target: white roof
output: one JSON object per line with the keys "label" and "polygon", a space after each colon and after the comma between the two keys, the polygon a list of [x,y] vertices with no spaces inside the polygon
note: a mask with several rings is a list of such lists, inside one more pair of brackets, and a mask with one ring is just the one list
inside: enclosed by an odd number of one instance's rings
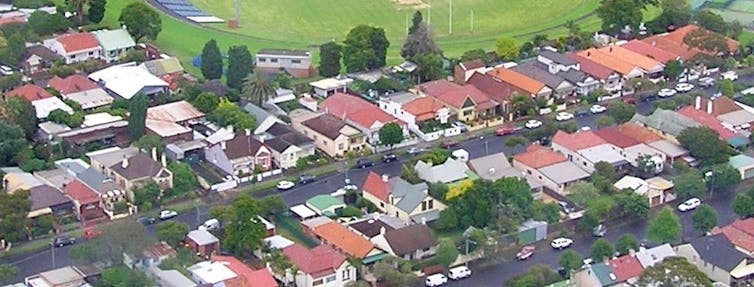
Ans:
{"label": "white roof", "polygon": [[615,164],[628,161],[621,155],[607,144],[600,145],[584,149],[578,151],[578,153],[591,162],[596,163],[602,161],[612,164]]}
{"label": "white roof", "polygon": [[289,209],[294,213],[300,218],[304,219],[312,217],[317,215],[314,211],[302,204],[294,206]]}
{"label": "white roof", "polygon": [[575,164],[569,161],[559,163],[555,164],[545,167],[539,169],[540,173],[541,173],[556,183],[561,184],[572,182],[586,178],[587,178],[591,175],[580,168]]}
{"label": "white roof", "polygon": [[218,238],[217,238],[209,232],[205,230],[193,230],[188,233],[187,237],[199,245],[206,245],[215,243],[219,242]]}
{"label": "white roof", "polygon": [[178,101],[148,108],[147,113],[147,119],[172,122],[181,122],[202,117],[205,115],[198,110],[191,104],[186,101]]}
{"label": "white roof", "polygon": [[296,243],[280,235],[273,235],[275,236],[268,237],[263,239],[263,240],[268,247],[272,249],[282,249],[292,245]]}
{"label": "white roof", "polygon": [[57,109],[63,110],[65,112],[69,114],[73,114],[73,109],[60,99],[55,97],[48,98],[37,100],[31,102],[35,109],[37,118],[48,118],[49,113]]}
{"label": "white roof", "polygon": [[310,85],[315,88],[325,90],[329,90],[338,88],[346,86],[354,81],[352,80],[354,79],[346,78],[339,79],[337,78],[327,78],[318,81],[312,82],[311,81]]}
{"label": "white roof", "polygon": [[237,274],[221,262],[216,262],[204,261],[188,267],[188,271],[190,271],[194,277],[205,283],[214,284],[237,277]]}
{"label": "white roof", "polygon": [[111,104],[114,100],[104,89],[98,88],[93,89],[69,94],[63,96],[64,98],[69,99],[79,104],[82,109],[89,109]]}
{"label": "white roof", "polygon": [[644,194],[649,190],[649,185],[646,181],[636,177],[630,176],[625,176],[614,184],[614,187],[619,190],[628,189],[632,190],[638,194]]}
{"label": "white roof", "polygon": [[124,119],[120,116],[114,116],[105,112],[100,113],[90,114],[84,116],[84,121],[81,127],[86,127],[99,125],[112,122],[118,121]]}
{"label": "white roof", "polygon": [[136,63],[127,63],[119,65],[112,66],[90,74],[89,78],[96,82],[104,82],[105,87],[109,90],[125,99],[130,99],[146,87],[169,87],[168,83],[150,73],[145,69],[134,64]]}
{"label": "white roof", "polygon": [[228,128],[221,128],[219,129],[214,133],[205,139],[210,145],[216,144],[225,141],[229,141],[235,137],[235,134],[232,128],[232,127]]}
{"label": "white roof", "polygon": [[676,253],[670,245],[671,244],[664,244],[652,248],[646,249],[642,247],[635,254],[635,256],[641,264],[643,268],[647,268],[651,267],[655,264],[662,261],[667,257],[676,256]]}
{"label": "white roof", "polygon": [[72,129],[71,128],[63,124],[59,124],[54,122],[47,121],[49,122],[43,122],[38,124],[38,127],[44,132],[49,135],[54,135],[65,131],[69,131]]}
{"label": "white roof", "polygon": [[145,123],[146,128],[163,138],[190,132],[192,131],[191,129],[176,123],[167,121],[161,121],[157,120],[147,119]]}
{"label": "white roof", "polygon": [[717,116],[717,119],[721,121],[729,124],[735,126],[739,126],[745,124],[754,122],[754,114],[744,109],[739,110],[724,114]]}
{"label": "white roof", "polygon": [[264,224],[266,229],[269,230],[274,229],[275,227],[275,225],[271,223],[271,222],[260,216],[257,216],[258,219]]}
{"label": "white roof", "polygon": [[469,170],[466,164],[448,157],[445,163],[434,166],[419,160],[414,167],[416,170],[420,178],[428,182],[437,182],[448,183],[464,179],[469,176],[465,172]]}

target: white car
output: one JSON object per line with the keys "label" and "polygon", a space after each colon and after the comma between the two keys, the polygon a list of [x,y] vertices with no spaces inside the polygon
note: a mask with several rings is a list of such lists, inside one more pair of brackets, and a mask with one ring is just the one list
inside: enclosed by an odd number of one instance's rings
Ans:
{"label": "white car", "polygon": [[468,267],[464,266],[458,266],[460,267],[455,267],[448,270],[448,277],[452,280],[458,280],[469,277],[472,273],[470,269]]}
{"label": "white car", "polygon": [[738,79],[738,74],[734,71],[729,71],[721,74],[721,78],[724,79],[728,80],[735,81]]}
{"label": "white car", "polygon": [[705,77],[700,79],[699,78],[698,85],[700,85],[702,87],[712,87],[714,84],[714,79],[709,77]]}
{"label": "white car", "polygon": [[658,92],[658,96],[662,98],[672,97],[673,96],[677,93],[676,90],[667,88],[663,88]]}
{"label": "white car", "polygon": [[179,214],[175,211],[171,210],[162,210],[159,215],[159,219],[162,220],[167,220],[175,217]]}
{"label": "white car", "polygon": [[293,188],[295,185],[296,184],[290,181],[283,180],[283,181],[278,182],[277,187],[278,190],[287,190]]}
{"label": "white car", "polygon": [[690,211],[691,210],[695,209],[699,206],[701,205],[701,200],[698,198],[694,197],[685,201],[678,206],[678,210],[682,212]]}
{"label": "white car", "polygon": [[444,274],[438,273],[439,274],[434,274],[426,277],[425,284],[428,287],[433,287],[440,286],[446,283],[447,283],[448,279]]}
{"label": "white car", "polygon": [[568,247],[572,245],[573,244],[573,240],[568,238],[562,237],[554,239],[551,243],[551,246],[556,249],[563,249]]}
{"label": "white car", "polygon": [[675,86],[675,90],[681,93],[685,93],[690,91],[694,89],[694,85],[689,83],[680,83]]}
{"label": "white car", "polygon": [[558,121],[565,121],[570,120],[574,118],[574,115],[570,113],[566,112],[561,112],[557,114],[555,118]]}
{"label": "white car", "polygon": [[218,229],[220,227],[220,223],[218,219],[216,219],[212,218],[207,220],[201,225],[196,229],[200,230],[211,231]]}
{"label": "white car", "polygon": [[541,121],[535,120],[534,121],[533,119],[526,122],[525,127],[529,129],[534,129],[539,127],[542,126],[543,123]]}
{"label": "white car", "polygon": [[598,105],[594,105],[590,107],[590,111],[592,114],[596,114],[605,112],[607,110],[604,106]]}

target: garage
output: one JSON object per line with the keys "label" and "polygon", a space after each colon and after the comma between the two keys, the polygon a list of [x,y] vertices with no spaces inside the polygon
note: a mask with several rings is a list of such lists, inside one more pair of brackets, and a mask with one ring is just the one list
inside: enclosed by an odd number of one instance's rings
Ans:
{"label": "garage", "polygon": [[740,154],[742,155],[737,155],[730,158],[729,163],[732,167],[738,170],[741,175],[742,180],[748,179],[754,177],[754,158],[748,155]]}

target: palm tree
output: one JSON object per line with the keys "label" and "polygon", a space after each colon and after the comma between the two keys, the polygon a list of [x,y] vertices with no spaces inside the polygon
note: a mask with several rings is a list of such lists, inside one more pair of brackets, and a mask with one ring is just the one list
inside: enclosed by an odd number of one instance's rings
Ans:
{"label": "palm tree", "polygon": [[275,83],[271,81],[265,76],[260,73],[254,73],[249,75],[244,79],[242,87],[242,91],[241,96],[245,99],[260,106],[272,96],[276,94],[276,87]]}

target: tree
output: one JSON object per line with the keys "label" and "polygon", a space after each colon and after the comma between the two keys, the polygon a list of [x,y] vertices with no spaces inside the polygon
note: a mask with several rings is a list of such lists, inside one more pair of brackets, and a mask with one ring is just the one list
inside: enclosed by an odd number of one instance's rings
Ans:
{"label": "tree", "polygon": [[622,217],[642,220],[647,218],[649,214],[651,208],[648,201],[646,196],[638,194],[632,191],[626,192],[620,192],[615,198],[616,206],[620,206]]}
{"label": "tree", "polygon": [[727,43],[727,39],[722,35],[702,28],[689,32],[683,39],[684,43],[688,45],[693,48],[697,48],[706,52],[714,54],[718,54],[720,53],[727,54],[730,52],[729,47]]}
{"label": "tree", "polygon": [[207,42],[206,42],[202,50],[201,59],[201,71],[204,78],[208,80],[219,79],[222,77],[223,69],[223,62],[221,53],[216,41],[213,39],[211,39]]}
{"label": "tree", "polygon": [[26,52],[26,41],[20,32],[12,34],[7,38],[7,45],[0,50],[0,55],[2,55],[2,60],[9,64],[17,65]]}
{"label": "tree", "polygon": [[341,65],[340,61],[341,57],[341,53],[342,47],[336,43],[331,41],[323,44],[320,47],[320,57],[319,74],[324,77],[331,77],[336,76],[340,73]]}
{"label": "tree", "polygon": [[701,10],[694,15],[694,19],[698,25],[708,30],[722,34],[726,34],[729,27],[727,22],[723,18],[723,17],[709,10]]}
{"label": "tree", "polygon": [[[265,259],[265,261],[269,266],[273,274],[286,274],[290,270],[294,268],[294,266],[291,262],[289,257],[283,253],[280,249],[273,249],[268,255]],[[284,286],[285,286],[291,282],[286,282],[288,276],[283,276],[286,281],[283,282]],[[294,274],[296,272],[290,272]]]}
{"label": "tree", "polygon": [[188,164],[182,162],[174,161],[169,164],[168,168],[173,174],[173,189],[172,187],[173,194],[183,194],[187,192],[192,192],[196,190],[199,186],[198,181],[194,172]]}
{"label": "tree", "polygon": [[700,173],[694,170],[685,171],[674,180],[675,184],[675,189],[677,194],[680,199],[685,199],[693,197],[700,197],[705,194],[707,189],[705,185],[704,180]]}
{"label": "tree", "polygon": [[607,127],[615,124],[616,123],[615,119],[610,116],[600,116],[600,117],[596,119],[596,123],[599,128]]}
{"label": "tree", "polygon": [[129,105],[129,109],[128,130],[130,138],[135,141],[143,136],[145,132],[145,126],[146,116],[148,105],[148,97],[142,94],[139,94],[132,98]]}
{"label": "tree", "polygon": [[489,61],[487,53],[482,49],[473,49],[475,50],[470,50],[463,53],[459,60],[461,61],[459,62],[465,62],[475,60],[482,60],[486,65]]}
{"label": "tree", "polygon": [[89,0],[89,7],[88,11],[87,16],[90,21],[94,23],[99,23],[103,20],[105,13],[107,0]]}
{"label": "tree", "polygon": [[413,25],[409,28],[409,32],[401,50],[401,56],[407,60],[414,58],[414,56],[431,54],[436,55],[442,55],[441,51],[434,41],[428,27],[422,20],[421,12],[417,10],[414,15],[413,20]]}
{"label": "tree", "polygon": [[240,196],[233,202],[229,211],[230,220],[227,221],[225,227],[226,237],[222,240],[223,245],[230,251],[239,256],[248,252],[251,252],[263,245],[262,240],[266,233],[264,225],[257,219],[260,208],[257,201],[247,196]]}
{"label": "tree", "polygon": [[118,20],[124,25],[131,36],[138,42],[145,37],[155,40],[160,32],[161,30],[161,19],[159,14],[153,9],[143,2],[135,2],[128,5],[122,10]]}
{"label": "tree", "polygon": [[386,58],[387,48],[391,45],[387,39],[383,28],[373,27],[365,25],[359,25],[350,30],[344,42],[343,55],[343,59],[348,73],[370,70],[382,67],[386,64]]}
{"label": "tree", "polygon": [[403,130],[396,122],[391,122],[384,125],[379,130],[379,135],[380,143],[384,145],[390,146],[392,148],[393,145],[398,144],[403,141],[404,137],[403,136]]}
{"label": "tree", "polygon": [[695,265],[689,262],[683,257],[666,257],[663,261],[648,268],[644,269],[638,281],[638,286],[684,286],[707,287],[712,287],[711,281],[708,278],[705,273],[701,272]]}
{"label": "tree", "polygon": [[156,231],[158,239],[166,242],[172,246],[178,246],[183,239],[185,238],[189,231],[189,227],[184,223],[176,221],[166,221],[158,225]]}
{"label": "tree", "polygon": [[244,80],[252,70],[253,62],[252,57],[248,49],[244,44],[240,46],[231,46],[228,50],[228,66],[226,83],[228,87],[235,89],[240,89]]}
{"label": "tree", "polygon": [[724,79],[719,82],[719,87],[720,93],[724,96],[731,98],[735,95],[735,91],[733,82],[729,79]]}
{"label": "tree", "polygon": [[447,267],[451,265],[455,261],[459,254],[459,253],[454,244],[452,240],[440,240],[437,252],[434,258],[437,263],[442,266]]}
{"label": "tree", "polygon": [[732,203],[732,208],[734,212],[737,215],[742,218],[746,218],[751,217],[754,213],[754,199],[750,196],[746,194],[737,194]]}
{"label": "tree", "polygon": [[687,1],[681,0],[662,0],[660,5],[662,12],[654,21],[650,22],[648,26],[655,32],[665,32],[669,26],[681,27],[687,25],[691,18],[691,9]]}
{"label": "tree", "polygon": [[225,99],[222,98],[216,109],[207,116],[207,119],[214,122],[223,127],[233,126],[237,130],[252,129],[256,126],[256,121],[254,117],[242,109],[236,104]]}
{"label": "tree", "polygon": [[264,75],[260,73],[251,74],[245,78],[243,84],[241,97],[261,107],[268,99],[274,96],[276,92],[276,88],[275,83],[271,81]]}
{"label": "tree", "polygon": [[6,101],[3,108],[6,116],[6,120],[11,124],[19,126],[23,131],[26,137],[27,138],[31,138],[34,134],[37,128],[37,121],[35,109],[29,101],[23,97],[15,96],[17,97],[12,97]]}
{"label": "tree", "polygon": [[514,39],[509,37],[502,37],[496,40],[496,50],[498,57],[507,60],[514,60],[518,59],[520,50],[516,43]]}
{"label": "tree", "polygon": [[15,278],[19,272],[19,268],[13,265],[9,264],[0,264],[0,284],[9,284],[14,283]]}
{"label": "tree", "polygon": [[719,164],[712,167],[704,174],[710,176],[706,178],[708,185],[715,190],[722,190],[724,191],[728,188],[736,185],[741,182],[740,172],[736,169],[729,165],[730,164],[724,163],[726,164]]}
{"label": "tree", "polygon": [[70,22],[65,18],[64,13],[60,13],[50,14],[46,12],[39,10],[35,10],[29,17],[27,22],[33,31],[38,35],[43,36],[50,35],[56,32],[64,31],[66,29],[70,26]]}
{"label": "tree", "polygon": [[603,238],[598,238],[593,244],[591,248],[591,258],[596,262],[600,262],[604,260],[604,258],[608,258],[612,257],[615,252],[615,250],[611,243],[607,239]]}
{"label": "tree", "polygon": [[632,250],[637,251],[640,246],[638,240],[631,234],[626,234],[622,235],[618,240],[615,246],[616,251],[621,254],[627,254]]}
{"label": "tree", "polygon": [[259,199],[260,212],[259,210],[260,215],[265,216],[270,216],[279,214],[286,211],[288,208],[288,206],[282,197],[278,195],[267,196]]}
{"label": "tree", "polygon": [[30,225],[30,221],[27,216],[31,206],[30,200],[28,198],[29,192],[25,190],[17,190],[12,193],[14,194],[4,193],[0,193],[0,234],[3,234],[6,241],[11,242],[19,241],[27,239],[26,228]]}
{"label": "tree", "polygon": [[141,137],[136,141],[132,145],[136,147],[145,152],[150,153],[152,149],[156,149],[157,152],[161,153],[164,151],[165,145],[161,138],[159,136],[152,134],[148,134]]}
{"label": "tree", "polygon": [[401,174],[401,178],[412,184],[416,184],[422,182],[422,181],[415,169],[410,165],[406,164],[405,163],[402,167]]}
{"label": "tree", "polygon": [[545,221],[549,223],[557,223],[560,219],[560,206],[555,203],[545,203],[541,201],[533,201],[531,208],[531,217],[535,220],[541,221]]}
{"label": "tree", "polygon": [[89,241],[82,244],[77,244],[69,249],[69,256],[74,263],[83,265],[95,263],[105,258],[104,249],[100,244],[103,244],[97,240],[92,240],[94,241]]}
{"label": "tree", "polygon": [[514,277],[508,280],[505,284],[505,286],[510,287],[522,287],[545,286],[559,281],[563,279],[550,267],[545,265],[538,264],[530,267],[527,272]]}
{"label": "tree", "polygon": [[102,248],[101,254],[103,254],[102,261],[121,262],[123,254],[140,254],[143,250],[152,245],[154,241],[147,236],[145,227],[141,224],[133,220],[113,221],[109,224],[98,227],[102,232],[102,235],[94,239],[98,242],[93,247]]}
{"label": "tree", "polygon": [[670,79],[677,79],[683,72],[684,68],[680,61],[676,60],[670,60],[666,65],[663,71],[664,75]]}
{"label": "tree", "polygon": [[620,101],[613,104],[607,114],[614,119],[619,125],[628,121],[633,117],[636,112],[636,106]]}
{"label": "tree", "polygon": [[287,72],[283,71],[283,72],[278,73],[275,77],[273,82],[277,87],[285,89],[290,89],[292,84],[293,79],[292,78]]}
{"label": "tree", "polygon": [[436,199],[443,201],[444,201],[445,197],[449,190],[449,187],[445,184],[438,182],[436,183],[429,183],[429,194]]}
{"label": "tree", "polygon": [[694,211],[692,218],[692,224],[694,228],[699,231],[705,232],[709,232],[713,227],[717,226],[718,222],[717,215],[717,211],[712,207],[708,204],[703,204]]}
{"label": "tree", "polygon": [[728,152],[728,147],[727,143],[721,140],[716,132],[706,127],[692,127],[684,130],[681,133],[678,137],[678,139],[682,146],[689,150],[692,156],[699,160],[703,166],[709,166],[717,164],[727,163],[729,157]]}
{"label": "tree", "polygon": [[580,269],[583,264],[583,259],[581,255],[577,252],[572,250],[566,250],[560,255],[559,264],[560,266],[569,272]]}
{"label": "tree", "polygon": [[410,58],[417,66],[416,74],[419,82],[423,82],[440,79],[443,75],[443,67],[442,58],[435,54],[420,54],[414,56]]}
{"label": "tree", "polygon": [[75,17],[78,25],[83,25],[84,23],[84,7],[87,1],[88,0],[65,0],[66,5],[70,9],[75,13]]}
{"label": "tree", "polygon": [[[405,270],[395,268],[397,263],[388,262],[384,259],[376,263],[375,263],[373,268],[375,277],[379,282],[383,282],[388,284],[388,286],[415,286],[422,281],[414,274],[408,270],[408,272],[401,272]],[[389,259],[389,257],[387,261],[396,261],[393,259]]]}
{"label": "tree", "polygon": [[149,287],[156,286],[155,282],[144,273],[144,272],[137,269],[130,269],[124,266],[116,266],[105,269],[102,273],[101,279],[97,283],[97,287]]}
{"label": "tree", "polygon": [[603,0],[597,10],[597,15],[602,21],[602,30],[611,32],[615,32],[627,26],[634,28],[637,28],[642,20],[643,5],[638,5],[639,1],[629,0]]}
{"label": "tree", "polygon": [[193,106],[203,113],[210,113],[216,109],[220,101],[219,97],[214,94],[210,92],[201,93],[191,102]]}
{"label": "tree", "polygon": [[651,241],[658,243],[669,243],[675,241],[680,236],[682,229],[678,216],[668,207],[664,207],[655,217],[650,220],[647,231],[647,238]]}

